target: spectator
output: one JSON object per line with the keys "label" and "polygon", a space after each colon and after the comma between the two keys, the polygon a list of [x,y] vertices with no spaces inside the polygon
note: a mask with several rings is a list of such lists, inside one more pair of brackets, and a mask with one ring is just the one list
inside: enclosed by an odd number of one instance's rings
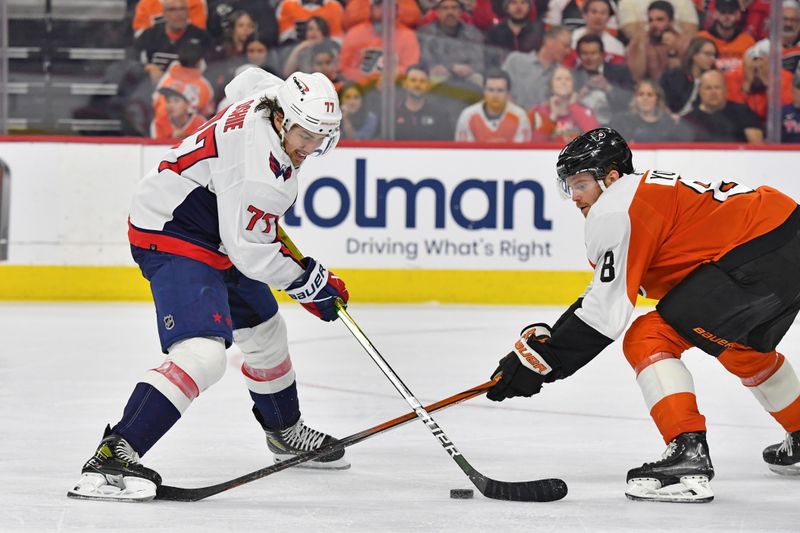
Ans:
{"label": "spectator", "polygon": [[792,87],[792,102],[786,105],[782,109],[782,114],[781,143],[800,143],[800,72],[797,72],[794,76]]}
{"label": "spectator", "polygon": [[264,0],[208,0],[209,21],[207,30],[216,42],[221,42],[229,30],[231,14],[236,11],[244,11],[250,14],[258,29],[258,34],[270,48],[277,44],[278,26],[274,8],[270,1]]}
{"label": "spectator", "polygon": [[791,72],[796,72],[800,67],[800,3],[796,0],[784,0],[782,5],[783,23],[782,33],[783,57],[783,68]]}
{"label": "spectator", "polygon": [[398,99],[398,104],[395,110],[395,140],[451,140],[453,133],[453,123],[447,110],[440,102],[435,101],[430,92],[431,87],[427,68],[420,64],[409,66],[402,84],[402,93]]}
{"label": "spectator", "polygon": [[376,137],[378,128],[378,116],[364,106],[362,89],[356,82],[345,82],[338,92],[342,114],[341,131],[341,138],[349,140],[359,140],[372,139]]}
{"label": "spectator", "polygon": [[713,14],[713,22],[710,30],[698,32],[698,36],[705,37],[714,41],[719,52],[719,57],[717,61],[717,67],[724,72],[731,70],[741,65],[745,51],[755,44],[755,40],[750,34],[743,32],[740,24],[741,18],[741,12],[739,0],[716,0],[716,10]]}
{"label": "spectator", "polygon": [[[364,84],[369,81],[374,81],[379,77],[383,67],[382,50],[383,45],[382,30],[378,31],[382,25],[383,5],[382,0],[371,0],[371,20],[357,25],[349,30],[345,36],[341,50],[340,65],[344,78]],[[396,55],[396,70],[394,75],[403,74],[409,66],[419,62],[420,50],[415,32],[398,23],[396,23],[393,47]]]}
{"label": "spectator", "polygon": [[574,74],[575,84],[578,94],[578,102],[591,110],[601,125],[608,125],[613,115],[621,112],[630,101],[632,94],[632,82],[629,71],[625,66],[612,63],[604,59],[604,44],[600,37],[594,34],[587,34],[580,38],[577,44],[577,53],[579,61]]}
{"label": "spectator", "polygon": [[665,104],[664,91],[658,83],[652,80],[644,79],[637,84],[634,98],[630,103],[629,111],[614,119],[613,126],[627,140],[631,142],[652,142],[689,141],[690,137],[687,129],[674,117],[670,114]]}
{"label": "spectator", "polygon": [[666,105],[673,113],[683,116],[693,109],[697,102],[699,80],[702,73],[715,67],[718,52],[715,42],[705,37],[695,37],[690,41],[686,52],[683,56],[679,67],[668,70],[662,77],[660,83],[664,90]]}
{"label": "spectator", "polygon": [[700,103],[697,107],[685,116],[685,122],[691,129],[692,138],[696,142],[729,142],[759,144],[763,143],[763,132],[758,118],[752,110],[745,105],[727,100],[727,91],[724,76],[719,70],[709,70],[701,75],[699,90]]}
{"label": "spectator", "polygon": [[544,101],[549,93],[548,81],[555,68],[565,59],[570,52],[570,34],[568,29],[562,26],[554,26],[545,31],[542,47],[536,52],[511,52],[501,67],[509,73],[511,80],[512,100],[525,110]]}
{"label": "spectator", "polygon": [[214,90],[211,83],[203,76],[202,65],[202,50],[197,44],[189,42],[183,44],[179,51],[178,61],[172,63],[157,84],[153,105],[156,116],[163,113],[165,99],[157,90],[163,87],[172,86],[175,81],[179,82],[186,89],[180,91],[190,102],[192,109],[205,116],[211,116],[215,109]]}
{"label": "spectator", "polygon": [[246,63],[255,66],[273,74],[279,75],[280,71],[275,56],[272,52],[267,38],[259,35],[252,35],[245,43],[245,59]]}
{"label": "spectator", "polygon": [[603,47],[606,54],[611,56],[616,61],[623,61],[625,54],[625,48],[621,41],[613,34],[609,30],[608,24],[612,14],[612,8],[609,0],[585,0],[582,7],[582,13],[585,21],[585,25],[574,30],[572,34],[572,47],[576,49],[578,41],[585,35],[590,34],[599,36],[602,40]]}
{"label": "spectator", "polygon": [[[365,22],[369,22],[371,5],[370,0],[347,0],[344,11],[343,20],[345,31],[357,25]],[[422,14],[419,6],[415,0],[396,0],[398,21],[405,26],[412,29],[416,27],[421,20]]]}
{"label": "spectator", "polygon": [[577,103],[577,93],[575,92],[573,75],[567,67],[557,66],[550,80],[549,97],[546,102],[538,106],[533,107],[530,112],[530,121],[533,128],[533,140],[537,142],[557,142],[562,144],[571,140],[583,133],[599,127],[598,122],[590,109]]}
{"label": "spectator", "polygon": [[[728,72],[725,75],[729,100],[745,104],[756,113],[763,125],[766,120],[768,101],[769,68],[768,61],[770,42],[765,39],[756,44],[745,52],[743,64]],[[782,105],[792,103],[792,74],[780,68],[781,84],[780,96]]]}
{"label": "spectator", "polygon": [[[771,5],[771,0],[740,0],[739,2],[742,13],[742,30],[754,37],[755,40],[760,40],[769,36],[769,26],[768,22]],[[704,0],[696,5],[700,19],[700,29],[709,31],[714,22],[714,14],[716,11],[716,0]]]}
{"label": "spectator", "polygon": [[[587,3],[585,0],[550,0],[548,3],[544,21],[548,26],[561,25],[565,26],[574,32],[576,30],[585,26],[586,22],[584,10]],[[614,0],[609,0],[610,12],[610,17],[607,25],[612,34],[616,35],[618,27],[617,18],[615,14],[617,11],[617,2]]]}
{"label": "spectator", "polygon": [[487,75],[484,84],[484,99],[464,109],[459,116],[455,130],[455,140],[467,142],[510,143],[521,143],[531,141],[531,129],[529,120],[523,109],[510,101],[511,77],[505,72],[498,69],[492,69]]}
{"label": "spectator", "polygon": [[646,32],[637,33],[631,38],[627,50],[628,65],[633,79],[637,81],[647,77],[658,81],[666,70],[679,66],[681,57],[686,51],[689,40],[674,28],[674,13],[672,5],[667,0],[655,0],[649,5],[647,13],[649,24]]}
{"label": "spectator", "polygon": [[[159,23],[164,21],[164,4],[163,0],[139,0],[136,5],[132,26],[135,38],[140,36],[145,30],[150,28]],[[189,21],[195,26],[202,29],[206,29],[208,16],[206,0],[188,0],[187,4]]]}
{"label": "spectator", "polygon": [[229,15],[229,20],[221,43],[217,48],[215,52],[215,59],[226,61],[233,58],[242,58],[244,54],[244,45],[248,38],[257,33],[258,27],[253,18],[247,11],[236,10]]}
{"label": "spectator", "polygon": [[310,52],[310,72],[319,72],[326,76],[331,82],[337,91],[342,87],[344,80],[339,71],[338,59],[339,55],[339,51],[338,47],[334,41],[324,42],[324,41],[315,45]]}
{"label": "spectator", "polygon": [[295,41],[301,41],[305,40],[306,23],[313,16],[318,16],[326,20],[330,29],[330,37],[340,43],[343,37],[343,6],[336,0],[281,0],[276,12],[279,29],[279,44]]}
{"label": "spectator", "polygon": [[503,0],[503,19],[486,31],[486,65],[501,65],[510,51],[528,52],[537,50],[541,47],[544,30],[544,24],[539,20],[532,21],[529,16],[532,9],[531,0]]}
{"label": "spectator", "polygon": [[178,140],[190,134],[205,122],[206,118],[196,113],[196,109],[190,101],[196,96],[191,86],[174,79],[158,89],[158,93],[165,100],[163,111],[156,113],[155,117],[151,126],[151,137],[155,139],[168,140]]}
{"label": "spectator", "polygon": [[178,58],[178,51],[182,44],[189,42],[199,44],[205,56],[210,51],[211,39],[207,32],[189,23],[187,0],[163,0],[164,10],[164,22],[159,23],[144,31],[136,40],[134,44],[134,52],[145,66],[145,70],[154,84],[160,79],[169,64]]}
{"label": "spectator", "polygon": [[476,27],[464,22],[460,18],[463,10],[461,0],[439,0],[436,6],[437,21],[421,28],[416,32],[420,42],[421,60],[430,67],[430,82],[435,85],[444,83],[449,87],[479,93],[482,87],[484,66],[483,37],[480,31]]}
{"label": "spectator", "polygon": [[322,17],[314,16],[307,20],[305,35],[303,40],[292,48],[285,62],[283,71],[285,76],[297,71],[307,72],[311,72],[311,49],[316,45],[322,43],[327,43],[331,49],[335,51],[337,58],[340,46],[337,42],[331,39],[330,29],[326,21]]}
{"label": "spectator", "polygon": [[[619,8],[617,14],[620,29],[629,41],[639,34],[646,34],[649,23],[649,10],[652,0],[620,0],[618,4]],[[698,13],[692,0],[668,0],[674,14],[674,31],[683,35],[687,40],[694,36],[698,29]]]}

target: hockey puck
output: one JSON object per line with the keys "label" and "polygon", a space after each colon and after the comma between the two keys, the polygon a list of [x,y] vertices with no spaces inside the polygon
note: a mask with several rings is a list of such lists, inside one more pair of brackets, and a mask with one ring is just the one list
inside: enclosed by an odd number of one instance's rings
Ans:
{"label": "hockey puck", "polygon": [[450,498],[457,499],[469,499],[473,498],[474,494],[473,489],[450,489]]}

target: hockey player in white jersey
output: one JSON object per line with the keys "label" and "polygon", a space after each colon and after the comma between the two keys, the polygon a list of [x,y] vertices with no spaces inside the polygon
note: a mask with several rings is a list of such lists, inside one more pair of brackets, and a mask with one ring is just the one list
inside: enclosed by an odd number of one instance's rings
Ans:
{"label": "hockey player in white jersey", "polygon": [[[234,102],[165,154],[164,158],[140,183],[134,196],[129,219],[129,236],[133,257],[150,283],[156,308],[159,336],[165,359],[162,365],[146,372],[134,388],[119,422],[108,427],[96,452],[83,466],[81,478],[68,495],[79,498],[145,501],[154,498],[161,481],[158,473],[140,464],[140,458],[174,425],[196,397],[220,379],[226,366],[226,348],[235,342],[245,356],[241,369],[253,403],[253,413],[265,431],[268,447],[277,461],[325,445],[335,439],[305,425],[301,417],[295,380],[287,342],[286,327],[270,288],[283,290],[324,321],[336,320],[335,299],[349,299],[344,283],[312,257],[293,257],[277,236],[278,221],[294,203],[298,194],[298,171],[307,156],[325,154],[337,144],[341,115],[337,94],[330,81],[320,74],[293,73],[285,81],[255,67],[240,74],[226,87],[226,98]],[[349,467],[341,449],[306,465],[321,468],[343,469]]]}

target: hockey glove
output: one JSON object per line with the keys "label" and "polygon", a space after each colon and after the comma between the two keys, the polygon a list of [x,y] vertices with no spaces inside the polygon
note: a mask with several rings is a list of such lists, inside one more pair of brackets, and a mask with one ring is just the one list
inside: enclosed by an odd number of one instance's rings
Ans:
{"label": "hockey glove", "polygon": [[493,401],[501,401],[505,399],[518,396],[529,397],[540,392],[542,385],[547,379],[547,375],[553,370],[540,354],[529,347],[536,342],[544,342],[549,341],[551,334],[549,325],[538,323],[525,327],[521,333],[521,338],[514,344],[514,350],[500,360],[499,365],[493,374],[493,379],[500,373],[500,381],[488,391],[487,398]]}
{"label": "hockey glove", "polygon": [[349,294],[343,281],[311,257],[306,257],[301,260],[306,271],[285,290],[286,294],[296,300],[311,313],[325,321],[334,321],[339,317],[335,303],[338,297],[346,304],[349,298]]}

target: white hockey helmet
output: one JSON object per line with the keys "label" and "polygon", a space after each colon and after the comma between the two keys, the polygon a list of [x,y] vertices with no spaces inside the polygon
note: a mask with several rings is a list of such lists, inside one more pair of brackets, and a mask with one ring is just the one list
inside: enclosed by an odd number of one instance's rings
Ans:
{"label": "white hockey helmet", "polygon": [[289,76],[279,87],[277,93],[277,100],[283,111],[284,117],[282,127],[285,133],[289,131],[292,126],[296,124],[313,133],[326,135],[326,139],[320,147],[310,155],[322,155],[328,152],[337,144],[339,137],[339,129],[342,116],[337,92],[329,79],[321,73],[317,72],[312,74],[296,72]]}

